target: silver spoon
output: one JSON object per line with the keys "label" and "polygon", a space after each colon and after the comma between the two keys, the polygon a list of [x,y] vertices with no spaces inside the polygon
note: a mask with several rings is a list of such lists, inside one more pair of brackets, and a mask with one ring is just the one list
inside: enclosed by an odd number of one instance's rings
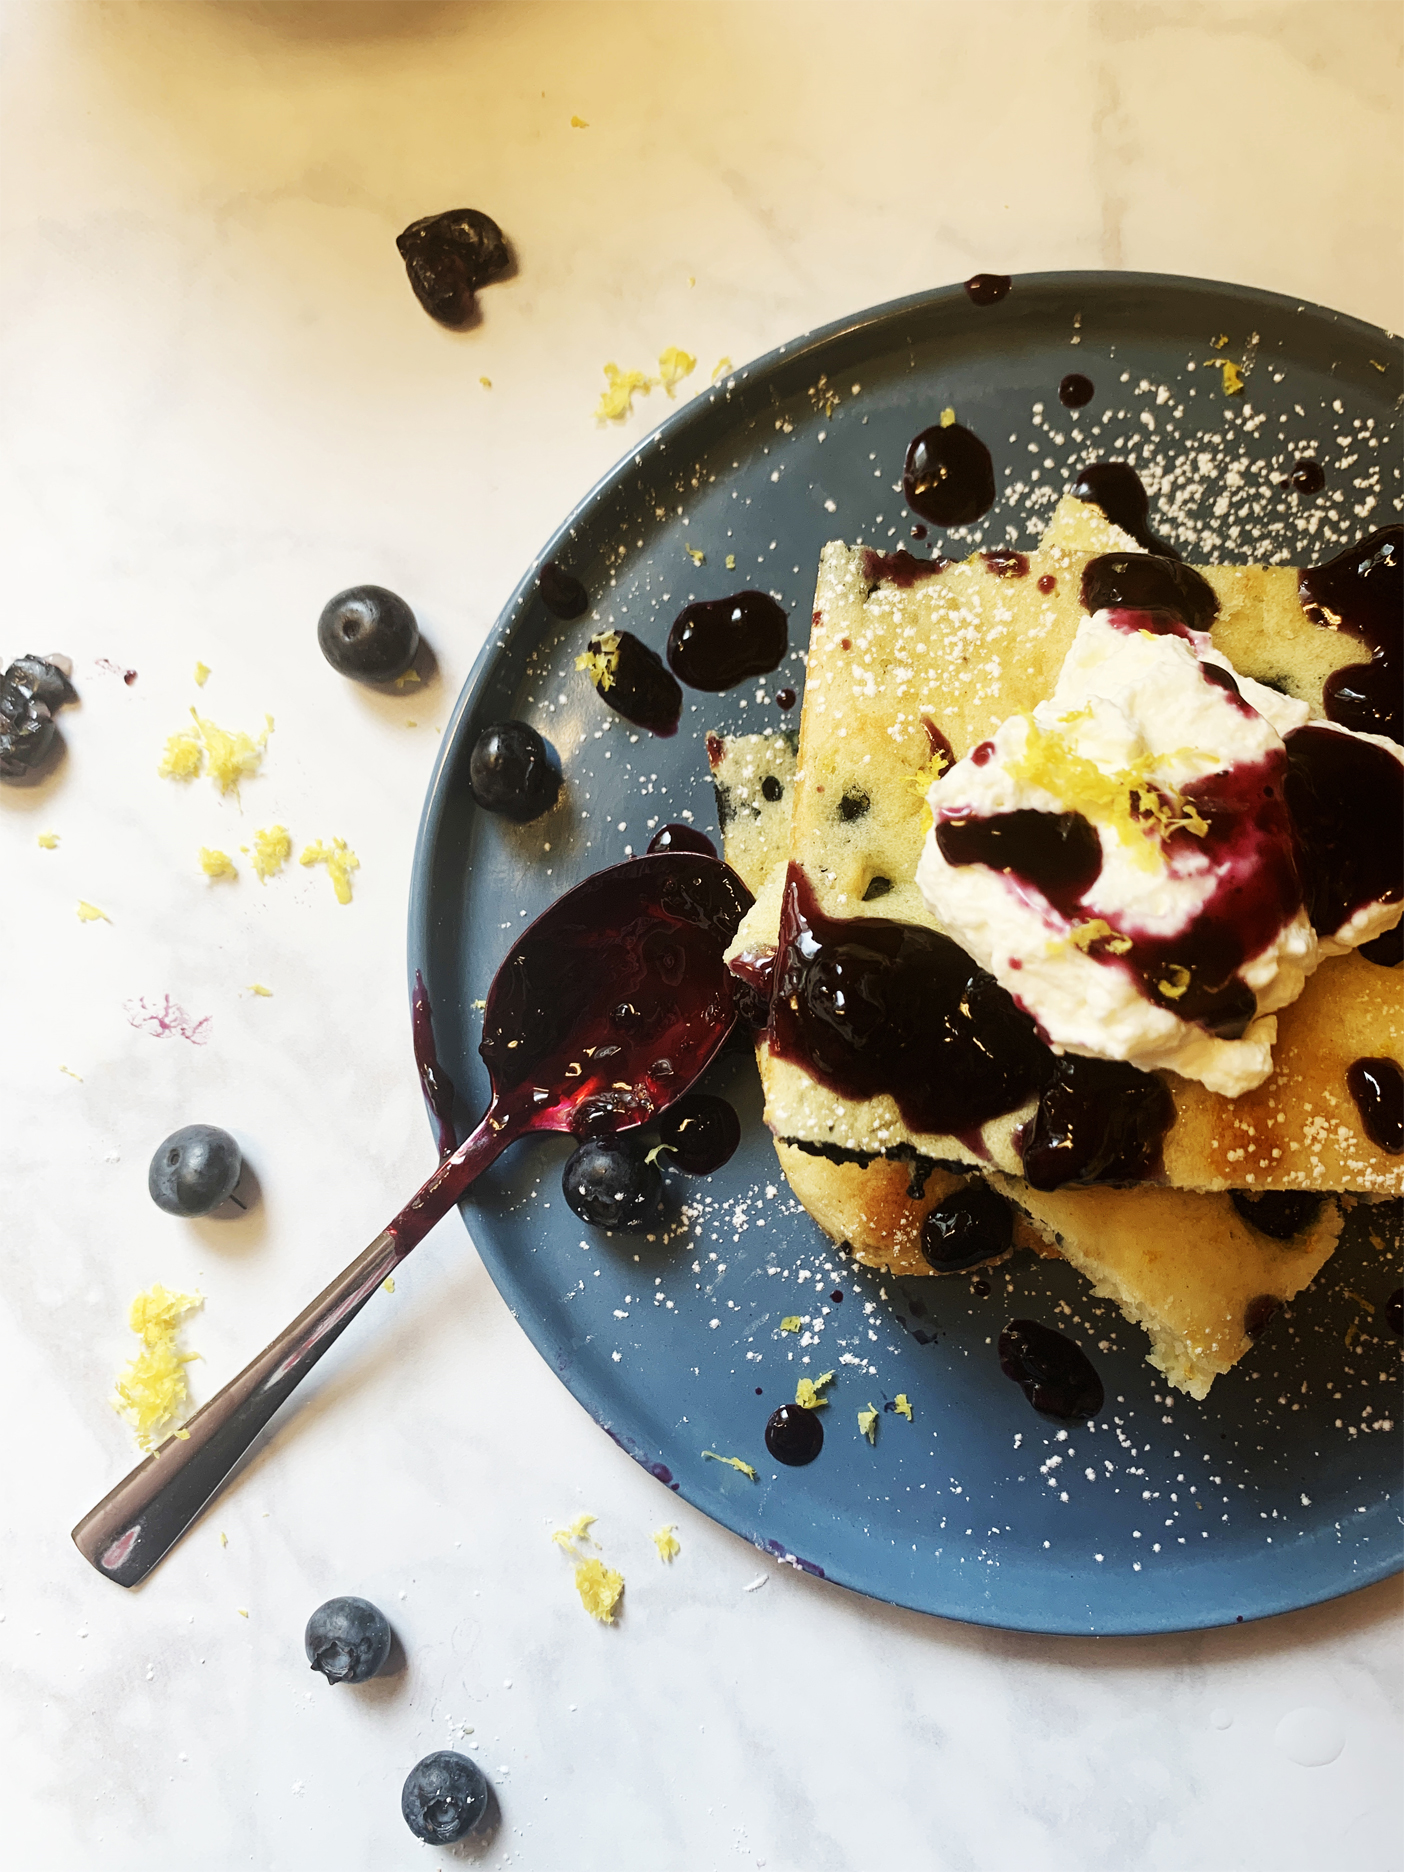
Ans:
{"label": "silver spoon", "polygon": [[83,1556],[104,1576],[126,1587],[138,1585],[195,1520],[275,1413],[386,1278],[508,1145],[528,1133],[549,1131],[601,1137],[647,1122],[690,1088],[718,1051],[734,1021],[730,980],[721,958],[752,898],[739,878],[724,863],[690,853],[659,853],[598,872],[564,895],[523,933],[497,972],[487,999],[480,1050],[489,1068],[491,1099],[483,1119],[361,1254],[272,1342],[80,1521],[71,1535]]}

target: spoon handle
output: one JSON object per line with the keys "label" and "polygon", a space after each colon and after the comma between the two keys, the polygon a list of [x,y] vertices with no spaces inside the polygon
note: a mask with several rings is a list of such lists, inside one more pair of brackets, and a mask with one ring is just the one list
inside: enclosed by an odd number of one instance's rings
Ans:
{"label": "spoon handle", "polygon": [[397,1217],[268,1346],[108,1494],[71,1532],[80,1553],[104,1576],[128,1588],[137,1585],[170,1550],[213,1497],[278,1409],[388,1276],[523,1127],[501,1121],[494,1107],[459,1149],[443,1161]]}

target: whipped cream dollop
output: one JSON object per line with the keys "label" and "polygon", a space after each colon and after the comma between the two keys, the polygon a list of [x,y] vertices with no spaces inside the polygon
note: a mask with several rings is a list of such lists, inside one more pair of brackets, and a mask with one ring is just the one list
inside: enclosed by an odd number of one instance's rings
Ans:
{"label": "whipped cream dollop", "polygon": [[[1115,607],[1083,619],[1052,696],[1027,715],[1016,715],[937,780],[927,795],[933,818],[916,879],[936,919],[1032,1014],[1055,1049],[1175,1071],[1229,1097],[1269,1076],[1276,1011],[1297,997],[1322,952],[1305,908],[1286,793],[1286,735],[1306,722],[1308,707],[1237,673],[1207,635],[1164,612]],[[1369,939],[1354,929],[1331,933],[1333,945]]]}

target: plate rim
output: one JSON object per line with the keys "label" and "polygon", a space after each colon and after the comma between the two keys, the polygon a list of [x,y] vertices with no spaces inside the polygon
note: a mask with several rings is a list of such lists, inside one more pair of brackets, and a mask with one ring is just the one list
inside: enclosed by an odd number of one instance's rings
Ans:
{"label": "plate rim", "polygon": [[[836,342],[901,318],[968,301],[964,280],[884,301],[807,330],[732,370],[666,416],[623,452],[572,507],[528,565],[485,635],[445,725],[419,818],[412,856],[407,923],[407,994],[411,998],[430,951],[431,895],[428,885],[451,765],[457,761],[460,728],[534,589],[536,574],[599,504],[620,491],[654,449],[665,449],[708,417],[718,392],[795,364]],[[1252,1609],[1239,1613],[1214,1605],[1197,1614],[1181,1609],[1166,1617],[1142,1616],[1078,1622],[993,1606],[941,1612],[833,1573],[826,1573],[747,1526],[744,1512],[724,1518],[716,1498],[707,1499],[638,1448],[634,1438],[617,1428],[588,1368],[573,1366],[567,1375],[524,1319],[473,1232],[466,1196],[458,1213],[492,1282],[533,1348],[577,1402],[625,1453],[709,1518],[768,1555],[856,1595],[916,1613],[994,1629],[1050,1636],[1155,1637],[1249,1623],[1329,1602],[1404,1571],[1404,1553],[1354,1550],[1349,1582],[1267,1594],[1257,1590]],[[1400,347],[1397,334],[1347,313],[1290,295],[1199,276],[1092,269],[1014,274],[1014,289],[1094,293],[1111,287],[1177,295],[1212,294],[1260,311],[1327,321],[1340,325],[1343,337]],[[998,305],[978,310],[983,319],[998,315]],[[436,1123],[425,1105],[432,1133]]]}

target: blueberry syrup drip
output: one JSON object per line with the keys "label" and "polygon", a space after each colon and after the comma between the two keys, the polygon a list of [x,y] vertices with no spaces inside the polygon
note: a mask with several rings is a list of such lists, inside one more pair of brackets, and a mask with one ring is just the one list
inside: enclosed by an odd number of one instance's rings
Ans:
{"label": "blueberry syrup drip", "polygon": [[992,1290],[989,1282],[981,1277],[971,1281],[970,1291],[977,1297],[988,1297]]}
{"label": "blueberry syrup drip", "polygon": [[1366,1057],[1355,1060],[1346,1071],[1346,1085],[1356,1106],[1364,1132],[1380,1150],[1391,1155],[1404,1154],[1404,1069],[1390,1057]]}
{"label": "blueberry syrup drip", "polygon": [[1404,1287],[1398,1287],[1389,1296],[1385,1304],[1385,1321],[1390,1331],[1397,1337],[1404,1337]]}
{"label": "blueberry syrup drip", "polygon": [[1244,700],[1237,680],[1231,671],[1220,666],[1206,661],[1200,664],[1200,675],[1205,682],[1222,690],[1240,704],[1241,713],[1256,714]]}
{"label": "blueberry syrup drip", "polygon": [[918,523],[912,526],[910,530],[910,537],[919,541],[924,540],[928,537],[928,528],[923,524]]}
{"label": "blueberry syrup drip", "polygon": [[1104,609],[1121,609],[1149,615],[1138,626],[1164,633],[1184,635],[1183,629],[1175,630],[1176,623],[1197,631],[1208,631],[1219,610],[1219,601],[1205,577],[1174,555],[1146,553],[1140,554],[1109,554],[1092,558],[1084,568],[1081,585],[1081,604],[1090,614]]}
{"label": "blueberry syrup drip", "polygon": [[1373,901],[1396,902],[1404,895],[1404,765],[1384,748],[1309,723],[1287,735],[1286,798],[1297,837],[1307,910],[1314,927],[1323,935],[1333,934],[1359,909]]}
{"label": "blueberry syrup drip", "polygon": [[1012,1320],[1001,1333],[998,1344],[1000,1369],[1019,1386],[1034,1409],[1043,1415],[1067,1421],[1092,1419],[1102,1407],[1105,1395],[1102,1381],[1085,1353],[1072,1340],[1046,1326],[1030,1320]]}
{"label": "blueberry syrup drip", "polygon": [[765,592],[744,591],[730,597],[688,604],[672,624],[667,643],[667,660],[675,675],[691,687],[719,694],[747,678],[774,671],[785,656],[788,645],[788,617],[779,604]]}
{"label": "blueberry syrup drip", "polygon": [[1369,942],[1359,946],[1357,953],[1362,957],[1376,966],[1391,968],[1398,966],[1404,959],[1404,920],[1393,928]]}
{"label": "blueberry syrup drip", "polygon": [[1055,1057],[1013,999],[953,941],[936,931],[877,918],[832,919],[821,912],[804,871],[792,862],[783,896],[779,953],[763,961],[772,978],[768,1040],[774,1054],[802,1063],[821,1083],[854,1100],[890,1094],[912,1131],[954,1136],[982,1155],[981,1125],[1036,1098],[1040,1103],[1028,1131],[1035,1169],[1025,1149],[1025,1174],[1045,1190],[1073,1181],[1138,1181],[1158,1173],[1162,1135],[1174,1118],[1174,1104],[1160,1080],[1125,1066]]}
{"label": "blueberry syrup drip", "polygon": [[589,599],[585,586],[574,576],[553,560],[542,564],[537,577],[537,591],[547,609],[559,619],[570,621],[582,615],[588,607]]}
{"label": "blueberry syrup drip", "polygon": [[926,520],[945,527],[967,524],[982,517],[994,503],[995,485],[992,460],[988,449],[978,437],[958,423],[929,428],[916,436],[908,447],[903,472],[903,494],[908,506]]}
{"label": "blueberry syrup drip", "polygon": [[1295,491],[1312,496],[1324,490],[1326,479],[1325,473],[1319,462],[1311,458],[1304,458],[1296,461],[1291,471],[1279,485],[1289,486]]}
{"label": "blueberry syrup drip", "polygon": [[928,717],[922,717],[922,726],[926,734],[930,755],[933,760],[939,755],[945,762],[944,772],[955,764],[955,756],[951,743],[938,726]]}
{"label": "blueberry syrup drip", "polygon": [[1347,632],[1370,647],[1371,662],[1334,671],[1323,688],[1327,718],[1345,727],[1404,741],[1404,706],[1400,703],[1404,681],[1404,526],[1394,525],[1375,532],[1323,566],[1301,572],[1297,588],[1304,613],[1314,624]]}
{"label": "blueberry syrup drip", "polygon": [[669,1165],[691,1175],[706,1175],[723,1166],[735,1153],[741,1138],[740,1120],[734,1108],[725,1100],[710,1094],[690,1093],[681,1098],[668,1108],[659,1121],[659,1139],[669,1150]]}
{"label": "blueberry syrup drip", "polygon": [[1246,1305],[1243,1320],[1243,1331],[1250,1340],[1256,1341],[1278,1315],[1284,1303],[1279,1297],[1269,1294],[1262,1294],[1251,1299]]}
{"label": "blueberry syrup drip", "polygon": [[715,859],[718,855],[713,841],[706,835],[687,825],[671,823],[661,827],[654,835],[646,848],[649,855],[661,852],[686,852]]}
{"label": "blueberry syrup drip", "polygon": [[981,818],[943,821],[936,827],[936,843],[946,861],[955,867],[978,863],[1029,884],[1071,921],[1084,895],[1101,873],[1102,848],[1096,831],[1082,814],[1072,812],[1057,814],[1032,810],[1020,810]]}
{"label": "blueberry syrup drip", "polygon": [[1089,378],[1079,373],[1069,373],[1061,379],[1058,389],[1059,402],[1065,407],[1071,409],[1080,409],[1090,402],[1095,393],[1095,386]]}
{"label": "blueberry syrup drip", "polygon": [[1155,1178],[1161,1171],[1163,1138],[1175,1120],[1174,1100],[1162,1079],[1119,1062],[1068,1055],[1056,1061],[1056,1075],[1043,1089],[1035,1114],[1025,1127],[1019,1144],[1025,1178],[1035,1190],[1050,1191],[1071,1184],[1131,1184]]}
{"label": "blueberry syrup drip", "polygon": [[1230,1193],[1234,1208],[1253,1228],[1275,1240],[1288,1242],[1305,1231],[1318,1218],[1325,1198],[1310,1192],[1281,1190],[1258,1193],[1236,1190]]}
{"label": "blueberry syrup drip", "polygon": [[794,1404],[780,1406],[770,1417],[765,1427],[764,1438],[767,1449],[774,1459],[786,1466],[804,1466],[816,1459],[822,1448],[824,1437],[823,1425],[818,1411]]}
{"label": "blueberry syrup drip", "polygon": [[904,589],[910,589],[919,583],[944,571],[952,562],[938,555],[928,559],[919,558],[904,548],[899,548],[889,554],[866,548],[863,557],[864,576],[870,590],[883,582]]}
{"label": "blueberry syrup drip", "polygon": [[432,1021],[432,1012],[422,972],[416,971],[412,1002],[412,1031],[415,1060],[424,1097],[437,1125],[440,1156],[447,1157],[455,1151],[459,1143],[453,1119],[454,1088],[438,1059]]}
{"label": "blueberry syrup drip", "polygon": [[1056,588],[1057,582],[1056,575],[1045,573],[1037,580],[1037,588],[1042,595],[1050,595]]}
{"label": "blueberry syrup drip", "polygon": [[[595,681],[597,692],[612,709],[634,724],[665,738],[677,730],[681,712],[682,698],[681,687],[656,653],[630,632],[617,633],[618,641],[611,658],[609,686]],[[600,651],[599,639],[590,639],[591,652]]]}
{"label": "blueberry syrup drip", "polygon": [[981,557],[990,572],[999,578],[1021,578],[1027,576],[1029,569],[1029,559],[1025,554],[1009,549],[997,549],[981,552]]}
{"label": "blueberry syrup drip", "polygon": [[979,273],[964,281],[966,293],[975,306],[987,307],[1003,300],[1010,292],[1012,285],[1012,277],[989,273]]}
{"label": "blueberry syrup drip", "polygon": [[1070,491],[1074,497],[1098,506],[1108,521],[1130,536],[1145,552],[1172,559],[1181,557],[1172,545],[1158,538],[1150,528],[1148,495],[1136,471],[1127,462],[1096,462],[1084,468]]}
{"label": "blueberry syrup drip", "polygon": [[795,690],[787,686],[777,691],[774,698],[775,704],[780,710],[787,712],[793,708],[797,699]]}

